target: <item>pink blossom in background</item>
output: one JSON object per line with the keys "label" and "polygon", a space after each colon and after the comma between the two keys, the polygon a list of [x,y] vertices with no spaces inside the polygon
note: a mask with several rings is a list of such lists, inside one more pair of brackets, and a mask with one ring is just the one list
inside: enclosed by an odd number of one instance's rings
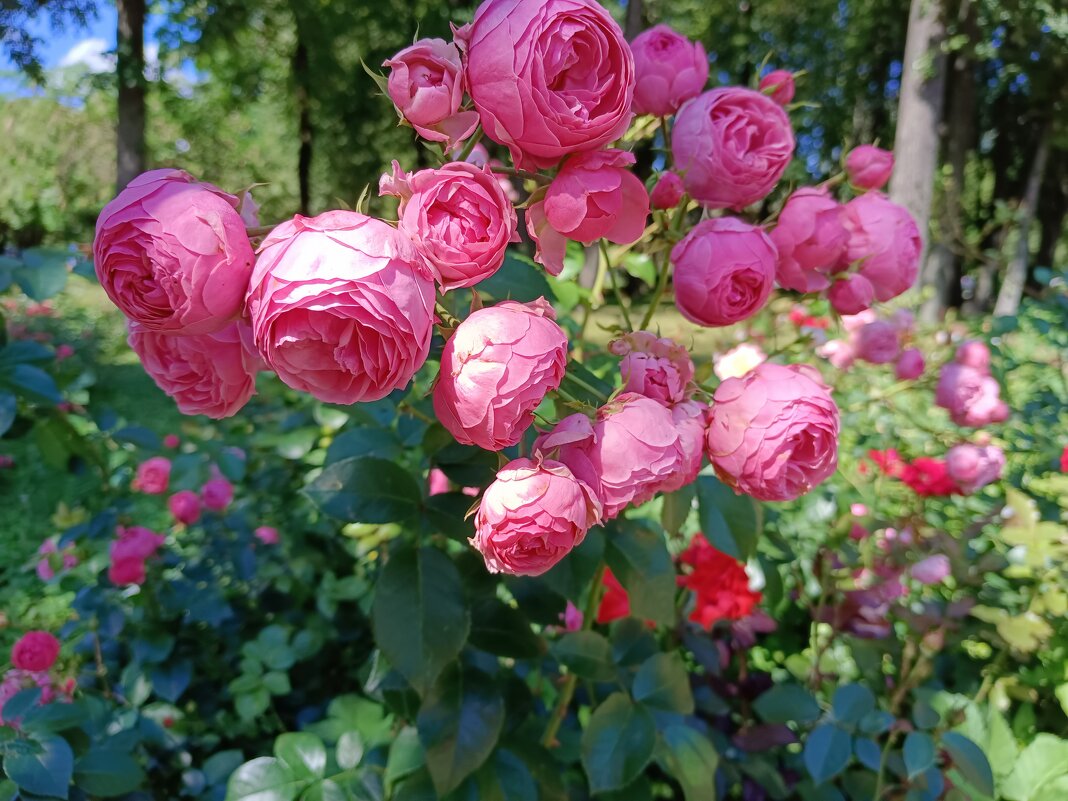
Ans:
{"label": "pink blossom in background", "polygon": [[201,501],[206,508],[216,511],[223,511],[229,506],[233,498],[234,492],[233,486],[228,480],[221,476],[216,476],[205,483],[201,489],[200,494]]}
{"label": "pink blossom in background", "polygon": [[177,449],[180,444],[180,438],[175,434],[166,434],[163,439],[163,446],[169,449]]}
{"label": "pink blossom in background", "polygon": [[163,494],[168,488],[172,462],[164,457],[153,457],[139,464],[134,479],[131,484],[131,489],[148,494]]}
{"label": "pink blossom in background", "polygon": [[895,373],[898,379],[903,380],[914,380],[920,377],[923,373],[925,369],[925,360],[921,351],[915,348],[910,348],[903,351],[899,356],[895,365]]}
{"label": "pink blossom in background", "polygon": [[566,606],[565,611],[562,615],[565,630],[570,631],[578,631],[582,628],[584,617],[583,613],[569,600]]}
{"label": "pink blossom in background", "polygon": [[777,103],[782,106],[788,105],[795,97],[796,88],[793,74],[789,71],[780,69],[769,72],[761,80],[759,86],[760,90],[769,96]]}
{"label": "pink blossom in background", "polygon": [[942,554],[936,554],[925,558],[911,567],[910,574],[915,580],[924,585],[934,585],[942,583],[951,575],[951,566],[949,558]]}
{"label": "pink blossom in background", "polygon": [[767,360],[767,356],[759,345],[746,342],[738,345],[726,352],[714,355],[714,374],[721,380],[741,377]]}
{"label": "pink blossom in background", "polygon": [[991,354],[985,343],[977,340],[970,340],[961,344],[957,349],[954,360],[958,363],[985,373],[989,371],[991,363]]}
{"label": "pink blossom in background", "polygon": [[280,541],[280,535],[276,528],[269,526],[260,526],[255,529],[253,533],[256,539],[265,545],[277,545]]}
{"label": "pink blossom in background", "polygon": [[71,345],[63,343],[55,347],[55,357],[56,361],[63,361],[74,355],[75,351]]}
{"label": "pink blossom in background", "polygon": [[28,631],[13,646],[11,654],[11,663],[15,668],[30,672],[42,672],[51,669],[59,656],[61,645],[58,639],[49,632],[41,631]]}
{"label": "pink blossom in background", "polygon": [[636,76],[634,95],[634,111],[638,114],[648,114],[660,117],[668,117],[675,113],[684,102],[698,95],[704,90],[709,75],[709,62],[702,43],[690,40],[663,23],[644,30],[631,42]]}
{"label": "pink blossom in background", "polygon": [[899,334],[897,328],[888,321],[877,320],[862,327],[855,335],[855,344],[857,356],[861,359],[873,364],[885,364],[895,360],[900,352]]}
{"label": "pink blossom in background", "polygon": [[168,507],[175,521],[187,525],[191,525],[199,520],[201,513],[201,505],[199,496],[194,491],[184,490],[172,495],[168,500]]}
{"label": "pink blossom in background", "polygon": [[965,443],[952,447],[945,456],[948,476],[956,483],[965,494],[970,494],[999,479],[1006,464],[1004,452],[996,446]]}

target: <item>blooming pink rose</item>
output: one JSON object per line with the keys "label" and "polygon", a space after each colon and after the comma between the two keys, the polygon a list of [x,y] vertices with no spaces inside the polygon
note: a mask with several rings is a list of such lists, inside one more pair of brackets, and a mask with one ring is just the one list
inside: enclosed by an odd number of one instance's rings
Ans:
{"label": "blooming pink rose", "polygon": [[952,362],[943,366],[936,389],[935,401],[937,405],[948,410],[951,418],[958,425],[968,427],[979,427],[1006,420],[1009,414],[1008,406],[1000,398],[1000,387],[994,378],[983,371],[967,365]]}
{"label": "blooming pink rose", "polygon": [[438,419],[459,442],[495,451],[516,444],[533,420],[533,412],[548,392],[559,387],[565,371],[567,356],[567,336],[555,322],[555,315],[550,303],[541,298],[530,304],[507,301],[474,312],[459,325],[443,349],[439,377],[434,389],[433,402]]}
{"label": "blooming pink rose", "polygon": [[708,453],[718,475],[737,490],[762,501],[792,500],[806,493],[830,476],[836,470],[839,429],[839,411],[829,391],[813,368],[801,365],[781,365],[765,362],[741,378],[729,379],[720,384],[714,395],[707,436]]}
{"label": "blooming pink rose", "polygon": [[836,369],[847,370],[852,366],[856,358],[856,352],[851,342],[845,340],[835,339],[830,340],[816,348],[817,355],[828,360]]}
{"label": "blooming pink rose", "polygon": [[874,301],[875,289],[871,282],[859,272],[839,277],[832,285],[828,293],[828,298],[833,308],[841,315],[854,315],[870,308]]}
{"label": "blooming pink rose", "polygon": [[253,533],[257,540],[266,545],[274,545],[280,543],[280,535],[276,528],[268,526],[260,526],[255,529]]}
{"label": "blooming pink rose", "polygon": [[117,529],[117,538],[110,543],[109,553],[113,562],[128,559],[135,559],[143,561],[154,555],[165,541],[165,537],[144,527],[139,526],[121,527]]}
{"label": "blooming pink rose", "polygon": [[592,459],[592,453],[595,441],[595,434],[592,421],[584,414],[576,413],[559,420],[551,430],[539,435],[535,440],[532,451],[536,455],[562,462],[566,465],[575,477],[589,486],[603,506],[603,496],[600,477]]}
{"label": "blooming pink rose", "polygon": [[663,23],[642,31],[631,43],[636,77],[633,108],[636,113],[667,117],[675,113],[683,103],[701,93],[708,81],[709,63],[703,44],[690,40]]}
{"label": "blooming pink rose", "polygon": [[400,231],[410,237],[417,252],[423,257],[444,290],[473,286],[496,272],[504,262],[507,244],[518,241],[516,213],[496,178],[488,168],[464,162],[453,162],[436,169],[423,170],[409,175],[400,170],[399,164],[394,160],[392,174],[384,174],[380,181],[380,195],[395,195],[401,199],[398,211]]}
{"label": "blooming pink rose", "polygon": [[171,461],[164,457],[153,457],[139,464],[134,479],[131,484],[132,489],[148,494],[163,494],[168,488],[171,469]]}
{"label": "blooming pink rose", "polygon": [[801,292],[815,292],[830,286],[829,274],[837,266],[844,251],[848,235],[841,221],[842,208],[826,191],[816,188],[803,188],[794,192],[783,206],[776,225],[769,235],[778,252],[777,279],[781,287]]}
{"label": "blooming pink rose", "polygon": [[440,39],[421,39],[398,53],[382,65],[392,69],[387,84],[388,93],[401,115],[425,140],[445,143],[446,151],[472,134],[479,123],[476,111],[461,111],[464,93],[464,81],[461,57],[456,45]]}
{"label": "blooming pink rose", "polygon": [[596,149],[620,137],[629,126],[635,79],[633,57],[617,23],[595,0],[487,0],[478,7],[472,24],[457,33],[458,42],[466,52],[467,87],[488,138],[508,147],[516,167],[523,169],[552,167],[568,154]]}
{"label": "blooming pink rose", "polygon": [[600,507],[594,492],[562,463],[549,459],[534,460],[523,458],[511,461],[498,473],[496,479],[485,491],[475,518],[476,535],[469,541],[481,553],[490,572],[534,576],[544,573],[556,564],[583,540],[588,529],[600,520]]}
{"label": "blooming pink rose", "polygon": [[920,583],[926,585],[934,585],[942,583],[951,573],[951,566],[949,558],[941,553],[927,557],[914,565],[910,571],[911,576]]}
{"label": "blooming pink rose", "polygon": [[761,80],[759,84],[760,90],[781,106],[786,106],[794,99],[796,88],[793,74],[787,70],[779,70],[770,71]]}
{"label": "blooming pink rose", "polygon": [[724,353],[715,355],[713,372],[721,380],[734,377],[740,377],[768,359],[760,346],[752,343],[744,342]]}
{"label": "blooming pink rose", "polygon": [[849,233],[845,261],[859,264],[858,273],[872,283],[875,299],[885,302],[901,294],[911,287],[917,278],[922,244],[918,227],[907,209],[893,202],[879,192],[868,192],[846,203],[843,212],[843,223]]}
{"label": "blooming pink rose", "polygon": [[255,342],[265,361],[286,384],[326,402],[346,404],[380,399],[395,389],[405,387],[427,358],[433,329],[434,283],[408,238],[385,223],[355,212],[336,210],[311,218],[298,216],[276,227],[262,244],[249,288],[248,305]]}
{"label": "blooming pink rose", "polygon": [[946,458],[947,474],[965,494],[971,494],[1001,477],[1006,461],[1003,451],[996,446],[990,445],[980,446],[966,443],[954,446],[948,452]]}
{"label": "blooming pink rose", "polygon": [[146,578],[146,567],[144,559],[131,558],[113,559],[109,565],[108,576],[110,582],[116,586],[140,585],[144,583]]}
{"label": "blooming pink rose", "polygon": [[97,221],[94,245],[94,262],[97,277],[110,298],[126,316],[151,330],[188,334],[201,334],[218,330],[240,315],[253,264],[254,254],[237,207],[238,199],[207,183],[199,183],[184,171],[164,169],[146,172],[132,180],[122,192],[103,209]]}
{"label": "blooming pink rose", "polygon": [[671,407],[671,412],[678,434],[683,457],[678,470],[673,477],[657,488],[659,492],[672,492],[695,481],[700,470],[705,450],[705,440],[710,407],[695,400],[689,400]]}
{"label": "blooming pink rose", "polygon": [[892,153],[872,145],[861,145],[851,150],[846,159],[845,168],[851,185],[859,189],[866,190],[876,190],[882,188],[889,181],[894,165],[894,157]]}
{"label": "blooming pink rose", "polygon": [[773,289],[777,257],[776,249],[767,235],[759,228],[731,216],[701,221],[671,250],[671,259],[674,264],[675,301],[681,313],[689,320],[703,326],[726,326],[751,317],[763,307]]}
{"label": "blooming pink rose", "polygon": [[549,222],[545,211],[544,197],[530,204],[525,211],[525,225],[528,233],[535,246],[534,262],[544,266],[549,275],[558,276],[563,270],[567,244],[567,238],[553,228]]}
{"label": "blooming pink rose", "polygon": [[[488,150],[480,143],[476,143],[468,155],[466,161],[478,167],[488,166],[491,171],[504,166],[500,160],[490,158]],[[494,177],[505,196],[512,204],[518,204],[521,198],[509,176],[498,172],[494,172]]]}
{"label": "blooming pink rose", "polygon": [[232,501],[234,493],[233,485],[228,480],[221,476],[216,476],[206,482],[201,489],[201,498],[203,505],[209,509],[217,511],[225,510]]}
{"label": "blooming pink rose", "polygon": [[174,434],[166,434],[163,439],[163,446],[169,449],[177,449],[180,444],[180,438]]}
{"label": "blooming pink rose", "polygon": [[898,358],[895,367],[895,373],[898,379],[903,380],[914,380],[920,377],[923,373],[925,369],[925,361],[921,351],[915,348],[910,348],[903,351]]}
{"label": "blooming pink rose", "polygon": [[759,92],[739,87],[725,87],[711,90],[686,103],[679,111],[672,133],[672,150],[676,166],[682,174],[687,192],[706,208],[731,208],[738,210],[765,197],[783,175],[792,158],[795,142],[789,119],[783,110],[774,100]]}
{"label": "blooming pink rose", "polygon": [[55,663],[59,655],[61,646],[59,640],[49,632],[41,631],[29,631],[18,640],[13,647],[11,654],[11,664],[18,669],[33,672],[41,672],[49,670]]}
{"label": "blooming pink rose", "polygon": [[256,390],[255,379],[263,364],[253,345],[251,328],[243,321],[237,321],[214,333],[186,336],[164,334],[148,330],[131,320],[128,324],[128,344],[137,353],[145,370],[161,390],[174,399],[180,411],[188,415],[202,414],[215,419],[230,417],[244,407]]}
{"label": "blooming pink rose", "polygon": [[199,496],[194,492],[187,490],[183,490],[172,495],[168,500],[168,507],[176,522],[188,525],[195,523],[199,520],[201,513],[201,506]]}
{"label": "blooming pink rose", "polygon": [[601,238],[620,244],[631,244],[642,236],[649,211],[649,197],[642,182],[626,168],[635,163],[635,155],[615,149],[581,153],[567,159],[549,187],[544,200],[545,215],[552,228],[572,240],[589,244]]}
{"label": "blooming pink rose", "polygon": [[675,172],[667,171],[661,174],[650,195],[651,208],[663,210],[675,208],[680,202],[685,191],[682,179]]}
{"label": "blooming pink rose", "polygon": [[864,326],[855,334],[856,344],[856,353],[859,358],[873,364],[884,364],[895,360],[900,351],[899,334],[895,326],[888,321],[878,320]]}
{"label": "blooming pink rose", "polygon": [[954,359],[957,363],[977,369],[985,373],[989,372],[991,357],[989,349],[983,342],[976,340],[970,340],[961,344],[958,348]]}
{"label": "blooming pink rose", "polygon": [[638,331],[624,335],[610,344],[609,349],[613,354],[622,357],[620,367],[623,383],[623,392],[632,392],[654,399],[668,406],[685,401],[693,395],[694,366],[687,349],[668,338],[659,338],[649,331]]}

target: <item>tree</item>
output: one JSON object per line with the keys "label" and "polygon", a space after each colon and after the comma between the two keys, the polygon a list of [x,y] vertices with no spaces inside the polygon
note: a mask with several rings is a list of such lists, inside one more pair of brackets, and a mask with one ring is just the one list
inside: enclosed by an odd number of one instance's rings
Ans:
{"label": "tree", "polygon": [[145,103],[146,89],[144,47],[145,0],[116,0],[117,19],[117,114],[116,137],[117,171],[116,175],[117,187],[120,191],[136,176],[146,170],[145,143],[146,107]]}

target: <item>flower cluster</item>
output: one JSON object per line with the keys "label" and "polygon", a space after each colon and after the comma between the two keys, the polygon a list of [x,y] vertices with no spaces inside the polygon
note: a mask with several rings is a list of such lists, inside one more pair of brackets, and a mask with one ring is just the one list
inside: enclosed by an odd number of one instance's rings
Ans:
{"label": "flower cluster", "polygon": [[1008,405],[1000,398],[1000,386],[990,372],[990,352],[984,343],[976,341],[970,341],[962,344],[958,349],[954,360],[943,366],[939,378],[935,399],[937,405],[949,411],[951,419],[959,426],[976,428],[1006,420],[1009,413]]}

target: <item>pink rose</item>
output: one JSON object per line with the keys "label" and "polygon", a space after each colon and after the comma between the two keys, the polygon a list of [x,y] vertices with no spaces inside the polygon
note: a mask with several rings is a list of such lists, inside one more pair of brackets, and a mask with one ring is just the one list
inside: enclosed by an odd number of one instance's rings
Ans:
{"label": "pink rose", "polygon": [[148,330],[131,320],[128,325],[128,344],[137,354],[146,372],[161,390],[174,399],[180,411],[188,415],[202,414],[213,419],[220,419],[232,416],[245,406],[256,390],[255,379],[263,364],[252,342],[251,328],[243,321],[237,321],[214,333],[188,336],[162,334]]}
{"label": "pink rose", "polygon": [[976,340],[970,340],[961,344],[957,349],[954,360],[958,363],[981,371],[985,373],[989,372],[991,357],[989,349],[983,342]]}
{"label": "pink rose", "polygon": [[742,377],[725,380],[715,391],[707,437],[708,453],[718,475],[737,490],[763,501],[792,500],[806,493],[830,476],[836,470],[839,429],[839,411],[829,391],[812,367],[764,363]]}
{"label": "pink rose", "polygon": [[346,404],[381,399],[395,389],[406,386],[428,355],[433,326],[434,284],[408,238],[385,223],[352,211],[331,211],[310,219],[299,215],[275,228],[262,244],[249,288],[248,307],[256,344],[265,361],[286,384],[326,402]]}
{"label": "pink rose", "polygon": [[661,174],[649,197],[652,208],[663,210],[675,208],[681,200],[685,191],[682,179],[674,172],[668,171]]}
{"label": "pink rose", "polygon": [[660,492],[669,493],[679,489],[695,481],[700,470],[704,454],[709,407],[694,400],[689,400],[671,407],[671,412],[678,434],[683,457],[678,470],[673,477],[656,489]]}
{"label": "pink rose", "polygon": [[882,188],[889,180],[893,170],[894,162],[894,157],[892,153],[872,145],[861,145],[851,150],[846,159],[845,166],[850,184],[859,189],[866,190],[877,190]]}
{"label": "pink rose", "polygon": [[670,339],[660,338],[648,331],[638,331],[624,335],[610,344],[609,349],[614,355],[621,356],[620,367],[623,383],[622,391],[636,393],[653,399],[669,406],[686,400],[693,395],[694,367],[688,351],[682,346]]}
{"label": "pink rose", "polygon": [[672,133],[672,150],[676,166],[682,173],[687,192],[706,208],[731,208],[738,210],[767,196],[785,171],[791,160],[795,143],[789,119],[781,107],[766,95],[742,87],[727,87],[708,91],[685,104],[678,113]]}
{"label": "pink rose", "polygon": [[426,140],[443,143],[446,151],[470,136],[478,125],[478,115],[475,111],[461,111],[464,93],[464,81],[461,57],[456,45],[440,39],[421,39],[382,64],[391,70],[387,85],[388,94],[402,117]]}
{"label": "pink rose", "polygon": [[630,244],[641,238],[649,212],[649,197],[642,182],[626,168],[635,163],[634,154],[616,149],[581,153],[567,159],[549,187],[544,200],[545,215],[551,227],[569,239],[589,244],[603,237],[617,244]]}
{"label": "pink rose", "polygon": [[754,315],[764,306],[773,288],[777,257],[776,249],[767,235],[759,228],[731,216],[701,221],[670,251],[674,267],[675,302],[684,317],[697,324],[710,327],[731,325]]}
{"label": "pink rose", "polygon": [[139,526],[121,527],[117,529],[117,538],[110,543],[109,552],[112,562],[130,559],[144,561],[155,554],[165,541],[165,537],[144,527]]}
{"label": "pink rose", "polygon": [[[485,146],[477,142],[467,157],[466,161],[478,167],[488,166],[492,171],[505,165],[498,159],[491,159]],[[518,204],[521,200],[520,196],[508,175],[495,172],[494,177],[505,196],[511,203]]]}
{"label": "pink rose", "polygon": [[769,71],[761,80],[759,84],[760,91],[769,96],[780,106],[786,106],[794,99],[796,88],[793,74],[787,70],[780,70]]}
{"label": "pink rose", "polygon": [[690,40],[662,23],[640,33],[631,43],[636,77],[633,108],[636,114],[648,114],[660,117],[668,117],[675,113],[684,102],[700,94],[708,81],[709,63],[702,43]]}
{"label": "pink rose", "polygon": [[169,449],[177,449],[180,445],[180,438],[174,434],[166,434],[163,439],[163,446]]}
{"label": "pink rose", "polygon": [[996,380],[985,372],[969,366],[953,362],[943,365],[936,389],[935,401],[937,405],[948,410],[954,423],[967,427],[979,427],[1006,420],[1009,414],[1008,406],[1000,398],[1000,388]]}
{"label": "pink rose", "polygon": [[879,192],[868,192],[851,200],[844,206],[843,223],[849,233],[845,261],[858,264],[857,272],[871,282],[876,300],[885,302],[901,294],[910,288],[917,278],[922,245],[919,230],[907,209],[893,202]]}
{"label": "pink rose", "polygon": [[444,472],[438,468],[433,468],[429,471],[428,478],[428,495],[432,496],[440,494],[448,493],[451,489],[449,480]]}
{"label": "pink rose", "polygon": [[394,195],[401,198],[398,211],[400,231],[410,237],[416,250],[425,260],[444,291],[471,286],[494,274],[504,262],[508,243],[518,241],[516,213],[496,178],[488,168],[462,162],[453,162],[436,169],[423,170],[409,175],[400,170],[398,162],[393,161],[393,174],[384,174],[380,181],[380,195]]}
{"label": "pink rose", "polygon": [[446,343],[442,353],[440,374],[434,389],[433,402],[438,419],[459,442],[494,451],[516,444],[533,420],[533,412],[547,393],[559,387],[565,371],[567,356],[567,336],[556,323],[553,309],[542,297],[530,304],[507,301],[476,311],[461,323]]}
{"label": "pink rose", "polygon": [[924,585],[934,585],[942,583],[951,573],[951,565],[948,557],[942,554],[937,554],[925,558],[911,567],[910,574],[915,580]]}
{"label": "pink rose", "polygon": [[568,154],[596,149],[619,138],[629,127],[635,79],[633,57],[620,29],[609,13],[593,0],[487,0],[478,7],[472,24],[456,34],[465,53],[468,90],[488,138],[508,147],[516,167],[523,169],[552,167]]}
{"label": "pink rose", "polygon": [[852,366],[856,358],[856,353],[852,344],[844,340],[835,339],[818,346],[815,351],[817,355],[828,360],[836,369],[847,370]]}
{"label": "pink rose", "polygon": [[866,325],[856,333],[856,353],[859,358],[873,364],[884,364],[895,360],[900,351],[899,334],[894,325],[889,322],[879,320]]}
{"label": "pink rose", "polygon": [[552,227],[548,220],[545,210],[544,198],[531,203],[525,210],[525,225],[528,233],[535,246],[534,262],[543,265],[550,275],[557,276],[562,272],[566,253],[567,239]]}
{"label": "pink rose", "polygon": [[122,559],[113,559],[109,565],[108,576],[110,582],[116,586],[141,585],[146,581],[146,567],[144,559],[128,558]]}
{"label": "pink rose", "polygon": [[11,663],[15,668],[31,672],[42,672],[51,669],[59,655],[61,646],[59,640],[49,632],[41,631],[29,631],[18,640],[13,647],[11,654]]}
{"label": "pink rose", "polygon": [[216,476],[205,483],[201,489],[201,500],[206,508],[217,511],[225,510],[232,501],[234,493],[233,485],[228,480],[221,476]]}
{"label": "pink rose", "polygon": [[168,488],[172,462],[164,457],[152,457],[139,465],[134,479],[131,484],[132,489],[148,494],[163,494]]}
{"label": "pink rose", "polygon": [[195,523],[199,520],[201,513],[201,506],[199,496],[194,492],[187,490],[183,490],[172,495],[168,500],[168,507],[176,522],[188,525]]}
{"label": "pink rose", "polygon": [[240,315],[255,256],[237,207],[238,199],[207,183],[199,183],[184,171],[163,169],[146,172],[131,181],[123,191],[103,209],[97,221],[94,245],[94,262],[97,277],[111,300],[127,316],[150,330],[199,335],[218,330]]}
{"label": "pink rose", "polygon": [[576,413],[559,420],[551,430],[538,436],[534,441],[532,452],[536,455],[556,460],[565,464],[576,478],[585,483],[596,495],[599,503],[603,503],[601,480],[592,459],[592,453],[595,441],[595,434],[593,424],[585,414]]}
{"label": "pink rose", "polygon": [[257,540],[266,545],[277,545],[280,541],[280,535],[276,528],[268,526],[260,526],[255,529],[253,533]]}
{"label": "pink rose", "polygon": [[830,286],[829,274],[837,265],[845,249],[848,235],[841,221],[842,208],[826,191],[815,188],[803,188],[794,192],[783,206],[776,225],[769,235],[778,252],[777,279],[781,287],[800,292],[816,292]]}
{"label": "pink rose", "polygon": [[498,472],[496,480],[485,491],[475,517],[476,535],[469,541],[481,553],[490,572],[534,576],[547,572],[583,540],[588,529],[600,520],[600,507],[594,492],[562,463],[550,459],[534,460],[522,458],[511,462]]}
{"label": "pink rose", "polygon": [[971,494],[1001,477],[1006,461],[1003,451],[996,446],[990,445],[981,446],[970,444],[961,444],[951,448],[946,455],[946,466],[947,474],[964,494]]}
{"label": "pink rose", "polygon": [[854,315],[870,308],[874,301],[875,289],[871,282],[863,275],[858,273],[843,276],[834,281],[828,293],[828,299],[835,311],[842,315]]}
{"label": "pink rose", "polygon": [[910,348],[903,351],[898,358],[895,367],[895,371],[896,377],[900,380],[914,380],[920,377],[923,373],[925,369],[925,361],[921,351],[915,348]]}
{"label": "pink rose", "polygon": [[64,343],[56,346],[54,355],[57,362],[66,360],[75,354],[73,346]]}
{"label": "pink rose", "polygon": [[842,324],[846,331],[852,334],[859,331],[864,326],[878,319],[876,313],[870,309],[865,309],[858,313],[852,314],[844,314],[841,319]]}

